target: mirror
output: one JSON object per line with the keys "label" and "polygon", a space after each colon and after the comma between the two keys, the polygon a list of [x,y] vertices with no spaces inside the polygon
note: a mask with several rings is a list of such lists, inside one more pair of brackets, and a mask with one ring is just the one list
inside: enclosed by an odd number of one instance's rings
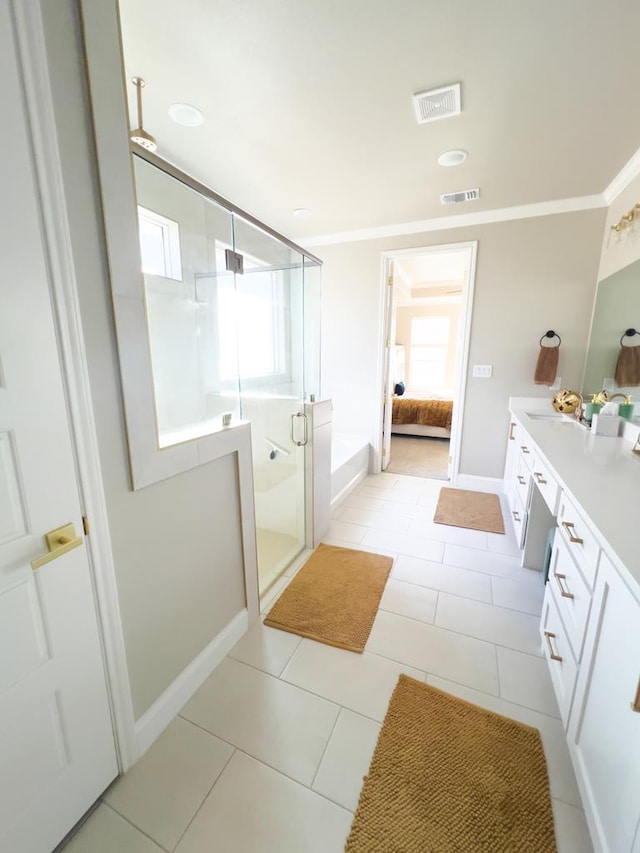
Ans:
{"label": "mirror", "polygon": [[[610,394],[619,393],[631,396],[635,403],[633,420],[640,423],[640,385],[621,387],[617,386],[614,380],[617,360],[620,352],[620,338],[628,328],[640,329],[640,259],[599,282],[596,293],[594,312],[582,386],[582,390],[586,400],[593,394],[605,388]],[[623,340],[625,345],[640,345],[640,336]]]}

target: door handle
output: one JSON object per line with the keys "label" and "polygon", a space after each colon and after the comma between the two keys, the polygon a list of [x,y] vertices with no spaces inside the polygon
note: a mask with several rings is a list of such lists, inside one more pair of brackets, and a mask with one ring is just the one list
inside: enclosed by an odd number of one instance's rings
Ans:
{"label": "door handle", "polygon": [[31,561],[31,567],[35,570],[62,555],[79,546],[83,543],[82,537],[76,536],[75,526],[70,522],[45,534],[48,551]]}
{"label": "door handle", "polygon": [[[299,412],[291,414],[291,441],[297,446],[305,446],[308,441],[308,430],[306,414]],[[304,428],[302,441],[298,441],[294,436],[294,424],[296,418],[302,418]]]}

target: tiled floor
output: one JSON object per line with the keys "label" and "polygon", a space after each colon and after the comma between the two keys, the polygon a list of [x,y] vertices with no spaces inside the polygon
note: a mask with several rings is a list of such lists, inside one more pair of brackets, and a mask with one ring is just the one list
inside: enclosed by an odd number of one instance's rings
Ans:
{"label": "tiled floor", "polygon": [[[396,560],[364,655],[347,652],[259,625],[243,638],[142,760],[107,792],[102,803],[67,846],[66,853],[155,853],[338,853],[342,851],[388,701],[401,671],[487,708],[537,727],[541,731],[548,763],[559,853],[588,853],[592,850],[553,692],[540,650],[537,625],[543,594],[540,575],[519,568],[513,535],[502,536],[432,524],[432,518],[441,482],[384,473],[366,479],[337,510],[327,542],[390,554]],[[290,571],[263,600],[263,611],[290,580]]]}

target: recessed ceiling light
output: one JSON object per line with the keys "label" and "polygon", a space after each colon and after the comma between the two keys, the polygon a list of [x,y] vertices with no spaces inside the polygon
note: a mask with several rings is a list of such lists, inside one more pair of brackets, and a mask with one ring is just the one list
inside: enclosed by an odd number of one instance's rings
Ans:
{"label": "recessed ceiling light", "polygon": [[292,214],[294,217],[302,219],[311,217],[312,215],[311,210],[304,208],[299,208],[293,210]]}
{"label": "recessed ceiling light", "polygon": [[459,165],[467,159],[468,154],[465,150],[457,149],[453,149],[445,152],[438,157],[438,162],[441,166],[448,167]]}
{"label": "recessed ceiling light", "polygon": [[202,125],[205,119],[204,114],[197,108],[191,105],[184,103],[174,103],[169,107],[168,114],[173,121],[181,125],[189,127],[194,127]]}

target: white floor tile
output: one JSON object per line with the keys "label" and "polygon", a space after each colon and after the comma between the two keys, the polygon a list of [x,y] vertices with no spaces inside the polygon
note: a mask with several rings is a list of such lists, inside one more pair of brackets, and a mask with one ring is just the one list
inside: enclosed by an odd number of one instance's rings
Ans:
{"label": "white floor tile", "polygon": [[522,651],[532,655],[541,655],[539,628],[539,619],[533,616],[493,605],[444,593],[439,595],[435,624],[443,628],[493,643]]}
{"label": "white floor tile", "polygon": [[382,721],[386,713],[390,697],[402,672],[424,682],[426,675],[424,671],[368,653],[358,654],[305,639],[282,674],[281,678],[375,720]]}
{"label": "white floor tile", "polygon": [[280,674],[302,640],[300,636],[265,626],[260,623],[250,629],[232,649],[228,656],[234,659],[276,676]]}
{"label": "white floor tile", "polygon": [[391,574],[391,578],[415,584],[437,590],[491,603],[491,581],[490,576],[481,573],[403,555],[398,557]]}
{"label": "white floor tile", "polygon": [[524,612],[539,617],[542,611],[542,604],[544,596],[544,587],[539,573],[532,573],[531,581],[517,580],[493,576],[491,580],[493,595],[493,603],[499,606]]}
{"label": "white floor tile", "polygon": [[495,649],[492,644],[383,611],[379,611],[365,650],[399,662],[490,693],[497,696],[499,689]]}
{"label": "white floor tile", "polygon": [[441,542],[425,539],[421,537],[370,529],[363,540],[365,544],[377,547],[384,547],[398,554],[403,554],[407,556],[413,556],[437,562],[442,562],[445,545]]}
{"label": "white floor tile", "polygon": [[362,497],[377,499],[387,502],[411,505],[416,505],[419,499],[417,494],[410,491],[390,488],[374,488],[363,484],[355,490],[355,494]]}
{"label": "white floor tile", "polygon": [[371,545],[365,542],[355,544],[331,535],[326,535],[323,539],[323,543],[336,546],[389,556],[395,561],[397,555],[395,551],[380,545]]}
{"label": "white floor tile", "polygon": [[346,542],[356,545],[362,541],[364,537],[369,531],[368,527],[361,525],[347,523],[341,520],[331,520],[328,533],[330,537],[334,537]]}
{"label": "white floor tile", "polygon": [[426,683],[494,712],[519,721],[538,729],[542,738],[549,776],[550,786],[552,796],[578,808],[582,807],[569,754],[563,727],[560,720],[527,708],[441,678],[429,675]]}
{"label": "white floor tile", "polygon": [[211,853],[215,850],[224,853],[328,853],[342,853],[352,820],[350,812],[244,754],[237,751],[176,849],[176,853]]}
{"label": "white floor tile", "polygon": [[162,849],[142,833],[113,811],[109,806],[102,803],[80,828],[64,848],[65,853],[161,853]]}
{"label": "white floor tile", "polygon": [[382,501],[381,511],[390,518],[394,516],[412,519],[420,519],[426,522],[431,522],[433,518],[434,508],[418,504],[404,503],[389,501]]}
{"label": "white floor tile", "polygon": [[412,520],[408,518],[397,516],[390,516],[383,512],[372,510],[367,510],[348,507],[343,510],[341,521],[375,528],[381,530],[403,533],[406,533]]}
{"label": "white floor tile", "polygon": [[453,544],[446,544],[443,562],[456,566],[493,575],[515,578],[522,570],[519,559],[514,556],[504,555]]}
{"label": "white floor tile", "polygon": [[515,557],[519,559],[521,556],[521,552],[512,529],[511,524],[507,519],[505,522],[505,534],[487,533],[487,545],[489,551]]}
{"label": "white floor tile", "polygon": [[368,510],[383,510],[385,503],[380,497],[369,497],[360,495],[355,492],[347,496],[341,506],[345,508],[354,508]]}
{"label": "white floor tile", "polygon": [[340,517],[344,511],[345,507],[344,504],[340,504],[331,511],[331,518],[334,519],[340,518]]}
{"label": "white floor tile", "polygon": [[394,488],[398,481],[401,475],[383,472],[382,473],[368,476],[362,481],[361,486],[385,489]]}
{"label": "white floor tile", "polygon": [[438,595],[436,591],[423,587],[397,580],[388,579],[379,607],[383,610],[428,623],[433,623],[435,615],[436,605]]}
{"label": "white floor tile", "polygon": [[552,804],[558,853],[593,853],[593,847],[586,822],[583,810],[567,804],[554,798]]}
{"label": "white floor tile", "polygon": [[352,812],[355,812],[365,776],[367,774],[380,730],[382,725],[367,718],[342,708],[312,788]]}
{"label": "white floor tile", "polygon": [[474,530],[417,519],[413,519],[408,530],[409,534],[421,536],[443,542],[487,550],[487,532]]}
{"label": "white floor tile", "polygon": [[307,785],[311,784],[339,712],[339,706],[227,657],[214,672],[181,712],[184,717],[276,769]]}
{"label": "white floor tile", "polygon": [[110,788],[104,798],[107,804],[162,846],[172,850],[233,753],[233,748],[209,733],[178,717],[170,725],[144,756]]}
{"label": "white floor tile", "polygon": [[497,651],[500,686],[500,695],[504,699],[556,717],[560,715],[551,680],[546,659],[529,655],[510,649],[498,647]]}

